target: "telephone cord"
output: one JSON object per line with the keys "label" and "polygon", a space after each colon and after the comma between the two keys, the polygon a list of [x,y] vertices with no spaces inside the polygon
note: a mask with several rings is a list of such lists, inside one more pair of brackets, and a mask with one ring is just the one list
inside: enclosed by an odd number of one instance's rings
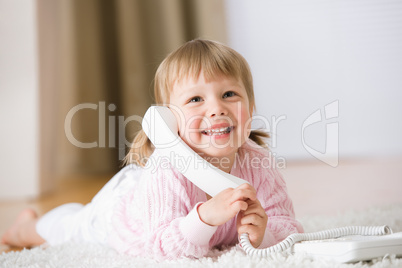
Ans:
{"label": "telephone cord", "polygon": [[386,226],[350,226],[331,229],[317,232],[309,233],[295,233],[290,235],[285,239],[281,242],[273,246],[263,249],[257,249],[252,246],[250,242],[248,233],[245,233],[240,236],[240,243],[243,249],[248,255],[252,256],[256,256],[265,257],[272,253],[282,252],[292,247],[296,243],[302,241],[322,240],[327,239],[333,239],[345,236],[356,235],[380,235],[391,234],[392,232],[391,228],[385,225]]}

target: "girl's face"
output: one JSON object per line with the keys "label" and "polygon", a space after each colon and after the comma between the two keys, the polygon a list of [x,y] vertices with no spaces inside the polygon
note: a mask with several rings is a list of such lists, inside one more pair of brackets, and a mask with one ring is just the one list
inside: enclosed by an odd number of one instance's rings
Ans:
{"label": "girl's face", "polygon": [[202,71],[198,78],[188,78],[174,84],[170,97],[170,107],[173,111],[178,119],[179,125],[179,135],[192,149],[212,163],[217,160],[228,161],[228,164],[233,163],[235,155],[238,149],[246,140],[250,133],[252,108],[250,106],[246,90],[242,82],[231,77],[222,76],[218,76],[207,82]]}

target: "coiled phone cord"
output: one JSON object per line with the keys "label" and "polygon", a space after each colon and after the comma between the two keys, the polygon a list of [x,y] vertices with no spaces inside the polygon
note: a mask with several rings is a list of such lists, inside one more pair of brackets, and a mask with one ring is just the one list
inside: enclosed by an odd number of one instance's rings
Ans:
{"label": "coiled phone cord", "polygon": [[321,240],[338,238],[343,236],[356,235],[380,235],[391,234],[392,232],[391,228],[385,225],[386,226],[350,226],[331,229],[317,232],[309,233],[296,233],[289,235],[286,239],[279,243],[273,246],[263,249],[257,249],[252,246],[249,240],[249,236],[246,232],[240,236],[240,243],[242,247],[248,255],[253,256],[267,257],[270,254],[276,252],[282,252],[288,249],[298,242],[303,241]]}

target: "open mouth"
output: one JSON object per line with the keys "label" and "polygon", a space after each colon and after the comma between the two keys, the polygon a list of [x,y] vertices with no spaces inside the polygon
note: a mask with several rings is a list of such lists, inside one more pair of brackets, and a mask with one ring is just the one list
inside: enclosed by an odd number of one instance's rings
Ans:
{"label": "open mouth", "polygon": [[227,134],[231,132],[234,128],[233,126],[228,126],[230,127],[225,127],[219,128],[209,129],[201,131],[202,134],[210,136],[217,136]]}

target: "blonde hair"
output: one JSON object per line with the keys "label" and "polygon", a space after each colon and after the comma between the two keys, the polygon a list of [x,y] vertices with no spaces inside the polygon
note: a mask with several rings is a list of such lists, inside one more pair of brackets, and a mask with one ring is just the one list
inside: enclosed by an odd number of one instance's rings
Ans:
{"label": "blonde hair", "polygon": [[[214,79],[217,75],[222,75],[235,78],[240,79],[245,87],[252,111],[255,111],[255,104],[252,75],[248,63],[239,53],[227,46],[215,41],[198,39],[187,42],[167,56],[159,66],[156,72],[154,82],[154,93],[156,104],[163,105],[169,104],[170,100],[170,92],[172,91],[174,83],[178,82],[190,77],[197,78],[202,70],[206,80]],[[130,150],[124,160],[124,164],[136,164],[143,167],[155,148],[142,130],[137,133]],[[253,130],[250,134],[249,138],[260,145],[266,147],[264,138],[269,138],[269,134],[260,130]]]}

